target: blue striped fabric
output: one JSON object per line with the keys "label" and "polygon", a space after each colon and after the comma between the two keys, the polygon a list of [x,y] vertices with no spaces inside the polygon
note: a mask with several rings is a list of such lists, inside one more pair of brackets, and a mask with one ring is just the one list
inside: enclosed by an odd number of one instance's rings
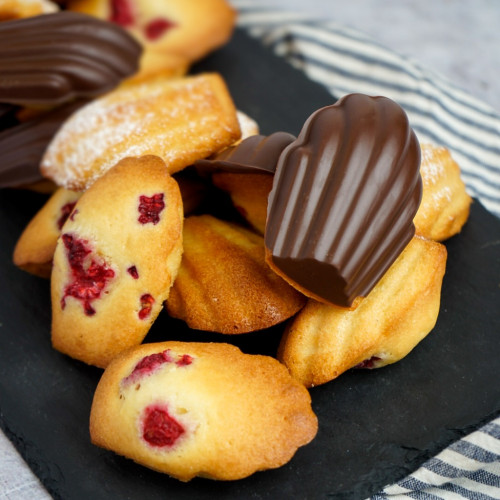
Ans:
{"label": "blue striped fabric", "polygon": [[442,499],[467,498],[477,500],[483,500],[500,499],[500,419],[497,419],[448,447],[435,457],[424,463],[419,469],[409,476],[396,484],[387,487],[380,493],[371,497],[375,500],[406,498],[431,499]]}
{"label": "blue striped fabric", "polygon": [[[337,98],[352,92],[360,92],[371,95],[384,95],[397,101],[405,110],[421,142],[429,142],[447,147],[461,167],[463,178],[471,195],[477,198],[493,213],[500,217],[500,117],[492,108],[472,97],[437,74],[423,68],[416,63],[385,48],[369,37],[334,23],[308,18],[302,14],[266,9],[250,0],[231,0],[239,12],[239,25],[293,65],[305,72],[309,78],[323,85]],[[388,486],[371,498],[375,500],[389,499],[450,500],[455,499],[500,500],[500,417],[453,444],[425,463],[416,471],[396,484]]]}

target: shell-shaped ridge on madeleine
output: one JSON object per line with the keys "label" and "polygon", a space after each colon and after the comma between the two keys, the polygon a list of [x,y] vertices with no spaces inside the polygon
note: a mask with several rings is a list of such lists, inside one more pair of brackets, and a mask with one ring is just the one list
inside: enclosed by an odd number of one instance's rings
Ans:
{"label": "shell-shaped ridge on madeleine", "polygon": [[420,161],[420,147],[416,136],[410,126],[405,112],[396,102],[384,97],[372,97],[360,94],[349,94],[333,105],[319,109],[308,118],[297,139],[284,150],[279,159],[269,200],[265,240],[272,265],[300,289],[314,298],[348,307],[357,296],[365,296],[376,283],[408,243],[415,232],[413,218],[418,209],[422,194],[422,184],[419,171]]}
{"label": "shell-shaped ridge on madeleine", "polygon": [[265,329],[287,320],[299,311],[305,304],[306,298],[272,271],[265,262],[265,256],[263,238],[242,226],[221,220],[209,215],[192,216],[185,218],[183,236],[183,256],[180,270],[166,304],[169,314],[173,317],[184,320],[192,329],[210,331],[226,334],[239,334]]}

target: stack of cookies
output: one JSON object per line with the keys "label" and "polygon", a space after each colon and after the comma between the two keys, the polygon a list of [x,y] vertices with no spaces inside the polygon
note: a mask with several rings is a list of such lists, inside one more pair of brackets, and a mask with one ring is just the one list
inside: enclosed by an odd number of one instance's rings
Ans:
{"label": "stack of cookies", "polygon": [[[190,64],[230,38],[235,14],[223,0],[150,2],[81,0],[68,3],[68,10],[0,24],[0,34],[36,30],[43,41],[45,25],[62,37],[83,24],[111,29],[129,42],[133,68],[100,86],[81,81],[76,61],[71,68],[54,63],[54,74],[40,75],[39,84],[27,90],[15,85],[0,87],[0,101],[16,107],[17,116],[30,116],[6,131],[27,142],[22,125],[46,123],[51,113],[38,107],[42,102],[53,112],[69,104],[79,103],[44,136],[46,143],[29,167],[53,186],[53,195],[25,228],[14,250],[13,261],[20,269],[51,279],[52,347],[77,360],[104,369],[89,416],[92,442],[185,482],[196,476],[233,481],[286,463],[317,434],[318,425],[308,388],[329,382],[351,368],[377,368],[402,359],[434,328],[439,311],[441,287],[446,265],[446,250],[441,242],[459,232],[468,218],[470,202],[457,165],[445,149],[419,143],[401,106],[386,98],[353,94],[312,113],[297,138],[283,131],[261,137],[256,122],[238,111],[223,78],[217,74],[184,75]],[[203,330],[231,336],[242,334],[253,335],[280,324],[284,333],[276,357],[244,353],[228,342],[204,342]],[[199,335],[199,342],[178,341],[142,343],[160,313],[182,320]],[[222,215],[203,201],[205,189],[215,190],[232,201],[234,210]],[[27,166],[19,148],[10,170]],[[18,72],[25,71],[22,54],[11,52]],[[49,83],[60,73],[65,84],[53,88]],[[94,58],[80,51],[78,57],[89,64]],[[11,186],[22,185],[20,171]],[[49,49],[40,44],[40,57]]]}

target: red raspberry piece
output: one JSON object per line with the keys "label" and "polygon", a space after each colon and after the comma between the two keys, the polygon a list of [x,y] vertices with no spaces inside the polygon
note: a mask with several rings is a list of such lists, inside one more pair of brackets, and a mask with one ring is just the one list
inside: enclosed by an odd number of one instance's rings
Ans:
{"label": "red raspberry piece", "polygon": [[140,309],[138,314],[140,319],[143,320],[147,318],[150,314],[151,313],[152,305],[154,304],[155,300],[150,294],[144,294],[140,297],[141,305],[141,309]]}
{"label": "red raspberry piece", "polygon": [[132,3],[127,0],[111,0],[110,3],[111,12],[109,17],[109,21],[113,22],[121,26],[125,27],[134,25],[135,21],[133,11],[133,7]]}
{"label": "red raspberry piece", "polygon": [[75,202],[68,203],[62,206],[61,209],[61,215],[57,222],[58,229],[61,230],[64,224],[70,215],[73,209],[76,204],[76,200]]}
{"label": "red raspberry piece", "polygon": [[151,405],[145,408],[143,415],[143,422],[142,431],[143,439],[148,442],[151,446],[160,447],[172,447],[181,436],[186,432],[183,426],[175,419],[171,416],[165,406],[155,405]]}
{"label": "red raspberry piece", "polygon": [[[143,358],[137,363],[130,375],[123,379],[123,384],[126,385],[137,381],[141,378],[150,374],[157,370],[161,366],[165,364],[174,362],[174,358],[172,356],[171,350],[169,349],[159,353],[154,353]],[[187,354],[179,355],[175,363],[177,366],[181,367],[190,365],[193,361],[193,357]]]}
{"label": "red raspberry piece", "polygon": [[66,303],[66,297],[73,297],[81,301],[84,309],[85,314],[90,316],[95,314],[95,310],[90,303],[99,298],[102,292],[105,288],[109,280],[115,276],[115,272],[104,264],[106,263],[99,263],[92,258],[87,268],[85,264],[92,251],[87,245],[87,241],[76,238],[70,234],[63,234],[62,239],[67,251],[67,255],[73,280],[66,286],[61,302],[61,306],[64,310]]}
{"label": "red raspberry piece", "polygon": [[134,279],[138,279],[139,278],[139,274],[135,265],[128,267],[127,271]]}
{"label": "red raspberry piece", "polygon": [[183,354],[176,362],[176,364],[179,366],[186,366],[190,365],[193,361],[193,357],[187,354]]}
{"label": "red raspberry piece", "polygon": [[368,359],[363,361],[357,365],[356,364],[355,368],[362,369],[371,369],[375,367],[376,362],[381,360],[381,358],[376,356],[372,356],[372,357]]}
{"label": "red raspberry piece", "polygon": [[144,196],[146,195],[141,195],[139,199],[139,205],[138,210],[140,214],[138,220],[141,224],[152,223],[155,225],[160,221],[160,215],[161,211],[165,208],[164,197],[164,193],[158,193],[150,197]]}
{"label": "red raspberry piece", "polygon": [[149,372],[153,370],[158,366],[165,363],[173,361],[170,355],[170,350],[166,350],[160,353],[156,353],[146,356],[140,360],[134,369],[133,373],[138,371],[143,372]]}
{"label": "red raspberry piece", "polygon": [[151,373],[164,364],[172,361],[170,354],[170,350],[166,350],[160,353],[156,353],[146,356],[140,360],[134,368],[130,375],[123,380],[124,384],[128,384],[130,382],[134,382],[140,378]]}
{"label": "red raspberry piece", "polygon": [[150,21],[144,28],[144,32],[147,38],[152,41],[156,40],[162,36],[166,31],[175,27],[176,23],[164,18],[158,18]]}

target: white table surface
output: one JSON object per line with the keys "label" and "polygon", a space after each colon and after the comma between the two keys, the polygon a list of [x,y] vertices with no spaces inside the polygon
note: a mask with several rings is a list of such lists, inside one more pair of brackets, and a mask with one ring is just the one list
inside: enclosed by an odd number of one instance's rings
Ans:
{"label": "white table surface", "polygon": [[[303,0],[253,0],[263,5],[302,12],[325,19],[330,19],[370,35],[388,48],[417,60],[422,65],[439,72],[472,95],[484,101],[500,112],[500,1],[496,0]],[[0,431],[0,499],[18,500],[50,498],[5,436]]]}

